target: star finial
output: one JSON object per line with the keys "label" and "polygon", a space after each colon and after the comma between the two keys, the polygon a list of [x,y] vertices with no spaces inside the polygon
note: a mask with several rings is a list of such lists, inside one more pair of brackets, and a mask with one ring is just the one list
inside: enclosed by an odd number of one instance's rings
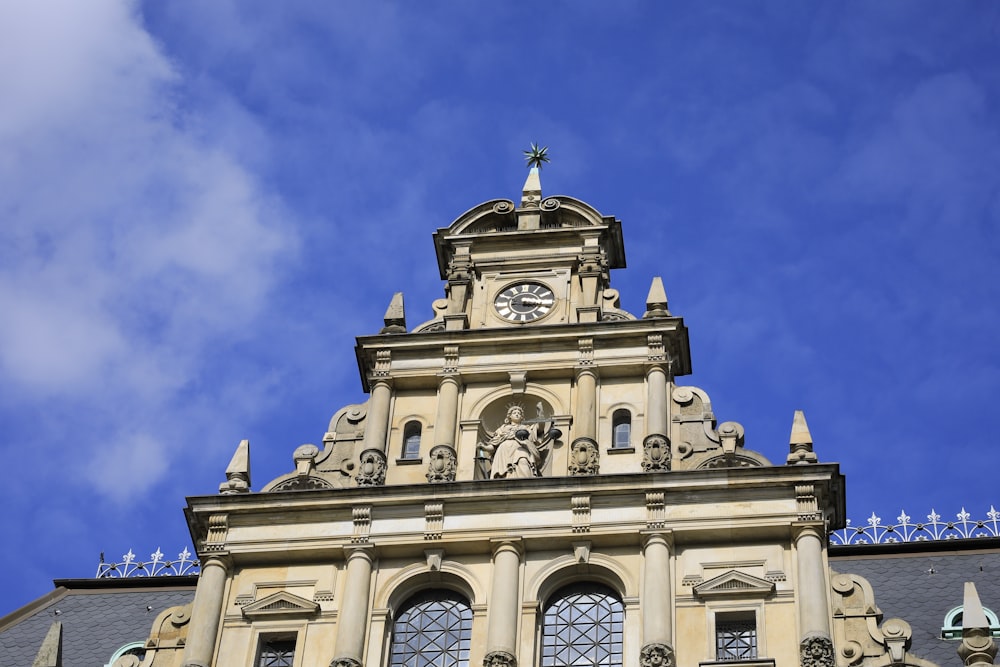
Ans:
{"label": "star finial", "polygon": [[548,147],[539,147],[537,143],[532,142],[529,150],[523,151],[528,167],[531,168],[536,167],[541,168],[543,164],[549,162],[549,158],[547,154]]}

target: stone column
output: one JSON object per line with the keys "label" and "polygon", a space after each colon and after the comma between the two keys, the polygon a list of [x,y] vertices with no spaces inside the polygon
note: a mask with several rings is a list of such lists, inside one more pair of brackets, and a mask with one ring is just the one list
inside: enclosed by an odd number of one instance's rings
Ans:
{"label": "stone column", "polygon": [[370,587],[373,562],[373,554],[370,546],[349,547],[347,558],[346,577],[342,603],[338,614],[335,658],[330,667],[361,667],[362,663],[367,633]]}
{"label": "stone column", "polygon": [[447,445],[455,447],[455,436],[458,408],[459,384],[458,379],[454,376],[449,375],[441,378],[439,383],[437,408],[434,426],[434,445]]}
{"label": "stone column", "polygon": [[671,545],[669,533],[657,532],[646,536],[644,546],[644,570],[641,602],[643,622],[643,644],[640,654],[640,667],[650,667],[654,666],[671,667],[675,664],[672,646],[672,606],[670,568],[670,553]]}
{"label": "stone column", "polygon": [[801,637],[800,652],[802,665],[834,667],[833,646],[831,638],[826,569],[823,562],[823,534],[818,526],[801,526],[795,536],[797,559],[797,597]]}
{"label": "stone column", "polygon": [[649,366],[646,373],[647,383],[647,400],[646,411],[647,435],[655,435],[668,436],[667,414],[668,410],[667,397],[667,376],[664,368],[659,365]]}
{"label": "stone column", "polygon": [[574,417],[574,427],[575,439],[586,438],[596,441],[597,397],[596,387],[597,379],[596,373],[592,368],[584,367],[577,370],[577,388],[576,413]]}
{"label": "stone column", "polygon": [[224,600],[225,587],[228,576],[228,566],[222,558],[212,555],[201,567],[201,573],[196,590],[184,654],[184,667],[211,667],[215,649],[215,644],[221,619]]}
{"label": "stone column", "polygon": [[519,611],[518,601],[520,586],[520,549],[515,541],[500,541],[494,551],[493,571],[487,630],[487,650],[484,662],[485,667],[516,667],[517,661],[515,652]]}
{"label": "stone column", "polygon": [[650,472],[671,470],[671,450],[669,437],[668,410],[668,380],[664,367],[657,363],[647,368],[646,434],[643,441],[643,455],[642,466],[644,471]]}
{"label": "stone column", "polygon": [[382,452],[386,452],[391,396],[392,396],[391,383],[388,379],[377,379],[372,381],[371,396],[367,412],[367,417],[363,445],[363,450],[376,449]]}

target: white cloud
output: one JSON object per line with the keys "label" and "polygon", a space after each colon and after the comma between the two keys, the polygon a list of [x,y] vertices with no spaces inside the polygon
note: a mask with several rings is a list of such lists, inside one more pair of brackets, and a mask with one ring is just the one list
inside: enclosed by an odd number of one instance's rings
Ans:
{"label": "white cloud", "polygon": [[[127,1],[101,0],[93,2],[7,3],[0,11],[0,181],[0,380],[10,389],[5,400],[44,403],[59,399],[85,406],[79,418],[113,409],[130,418],[82,429],[76,456],[92,462],[83,474],[107,494],[118,498],[154,483],[185,447],[150,434],[168,405],[177,414],[179,392],[193,380],[219,340],[240,339],[265,307],[286,263],[297,251],[296,234],[282,205],[235,156],[198,131],[199,119],[185,108],[180,75],[140,23],[134,6]],[[125,491],[113,480],[140,477],[145,484]]]}

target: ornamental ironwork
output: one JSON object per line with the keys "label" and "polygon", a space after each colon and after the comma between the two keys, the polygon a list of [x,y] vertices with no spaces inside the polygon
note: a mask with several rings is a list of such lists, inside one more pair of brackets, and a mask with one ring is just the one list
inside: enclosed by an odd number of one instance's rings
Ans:
{"label": "ornamental ironwork", "polygon": [[902,510],[895,523],[883,523],[882,519],[873,513],[866,521],[866,526],[854,526],[849,519],[845,528],[830,533],[830,545],[835,546],[878,544],[1000,537],[1000,512],[991,505],[985,519],[974,519],[963,507],[954,520],[943,519],[933,508],[925,521],[915,521]]}
{"label": "ornamental ironwork", "polygon": [[200,561],[185,547],[179,554],[176,559],[167,559],[159,548],[145,561],[137,560],[136,556],[131,549],[122,556],[122,561],[118,563],[105,562],[103,551],[101,555],[96,578],[116,578],[193,575],[200,574]]}

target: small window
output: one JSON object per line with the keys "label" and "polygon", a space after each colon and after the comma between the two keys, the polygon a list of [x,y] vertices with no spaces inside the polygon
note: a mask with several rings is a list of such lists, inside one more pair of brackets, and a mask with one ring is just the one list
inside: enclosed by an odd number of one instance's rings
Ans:
{"label": "small window", "polygon": [[422,427],[420,423],[415,421],[410,421],[405,425],[403,435],[403,446],[401,459],[416,459],[420,458],[420,446]]}
{"label": "small window", "polygon": [[612,425],[613,433],[612,448],[627,448],[631,446],[631,413],[626,409],[620,409],[613,412]]}
{"label": "small window", "polygon": [[756,618],[754,612],[743,612],[741,613],[727,613],[717,614],[715,618],[716,650],[716,660],[721,661],[736,661],[753,659],[757,658],[757,635]]}
{"label": "small window", "polygon": [[295,658],[296,636],[283,633],[279,635],[261,635],[257,661],[254,663],[255,667],[292,667]]}
{"label": "small window", "polygon": [[[940,636],[944,639],[962,639],[963,607],[959,606],[952,609],[946,614]],[[989,623],[990,633],[992,637],[1000,638],[1000,621],[995,613],[989,609],[983,606],[983,611]]]}

